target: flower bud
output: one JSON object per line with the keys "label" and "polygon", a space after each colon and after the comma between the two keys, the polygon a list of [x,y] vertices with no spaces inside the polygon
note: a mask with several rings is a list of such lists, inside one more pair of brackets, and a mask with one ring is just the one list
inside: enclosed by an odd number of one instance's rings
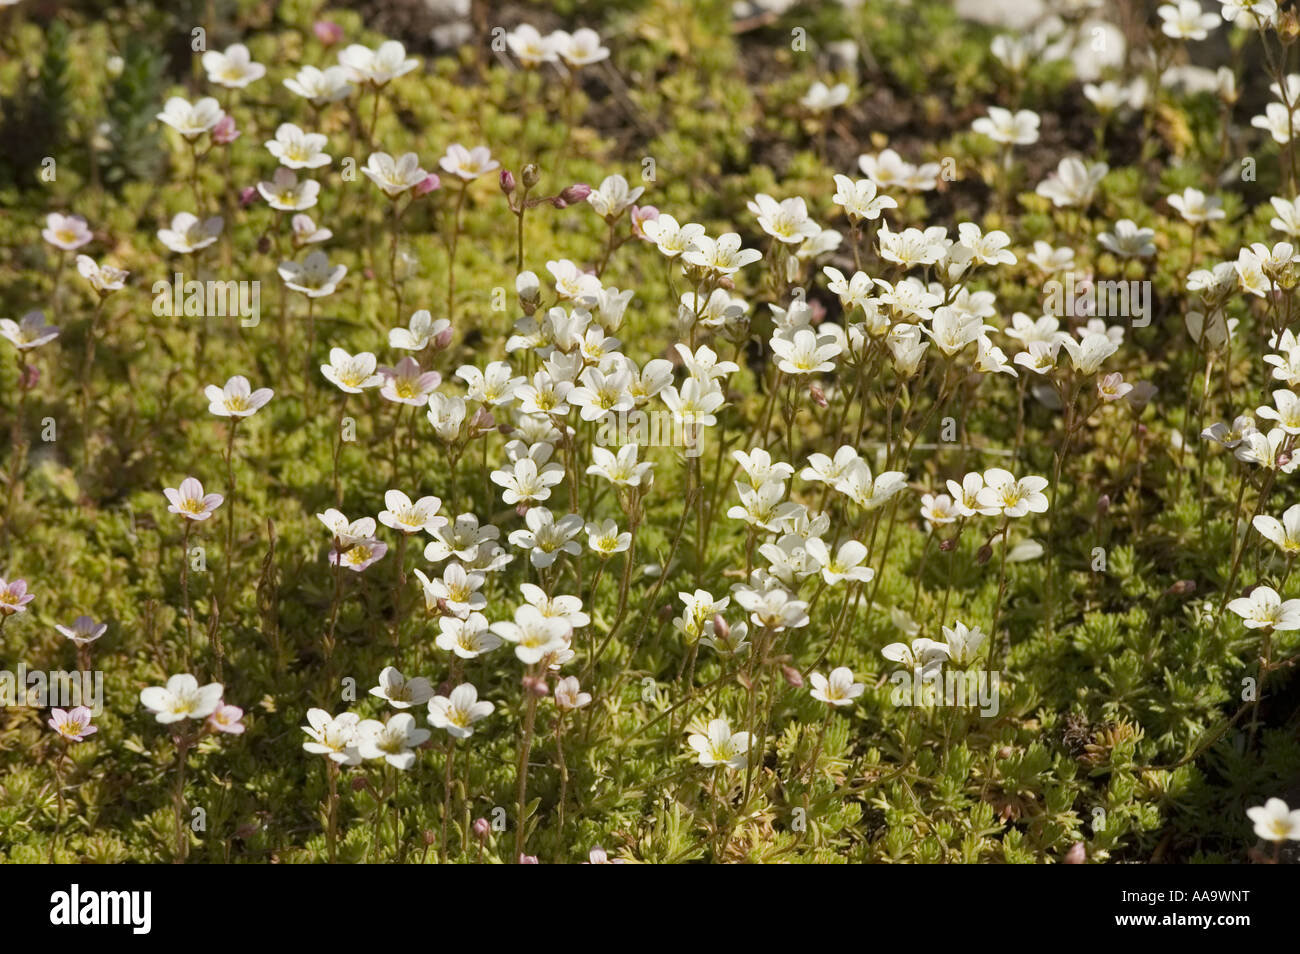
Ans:
{"label": "flower bud", "polygon": [[1064,864],[1081,864],[1085,863],[1086,857],[1086,849],[1084,843],[1081,841],[1073,844],[1064,856],[1063,861]]}
{"label": "flower bud", "polygon": [[255,187],[249,186],[240,191],[239,199],[241,207],[246,208],[252,204],[256,199],[259,193]]}
{"label": "flower bud", "polygon": [[724,618],[719,614],[715,613],[712,619],[713,631],[716,636],[725,641],[729,639],[731,634],[730,626]]}
{"label": "flower bud", "polygon": [[521,682],[526,692],[540,698],[549,695],[549,686],[545,676],[525,676]]}
{"label": "flower bud", "polygon": [[521,174],[523,184],[526,189],[530,189],[536,186],[540,179],[540,172],[535,164],[529,163],[523,167]]}
{"label": "flower bud", "polygon": [[996,758],[1000,760],[1005,760],[1011,758],[1013,754],[1013,750],[1007,746],[1001,746],[996,753]]}
{"label": "flower bud", "polygon": [[1098,499],[1097,506],[1097,512],[1099,516],[1105,516],[1110,511],[1111,501],[1109,494],[1104,494]]}
{"label": "flower bud", "polygon": [[423,841],[426,846],[431,846],[435,844],[436,838],[435,833],[430,829],[425,829],[423,833]]}
{"label": "flower bud", "polygon": [[799,670],[787,664],[782,664],[781,668],[783,678],[788,685],[794,688],[802,688],[804,684],[804,680]]}
{"label": "flower bud", "polygon": [[559,198],[568,204],[572,204],[585,201],[592,191],[589,185],[582,183],[576,183],[566,188],[559,194]]}
{"label": "flower bud", "polygon": [[437,174],[431,173],[424,179],[412,188],[412,192],[417,197],[421,197],[430,193],[440,188],[440,179]]}
{"label": "flower bud", "polygon": [[272,243],[269,236],[264,235],[259,238],[257,245],[258,252],[262,254],[266,254],[270,252],[272,247]]}
{"label": "flower bud", "polygon": [[448,327],[436,335],[433,340],[435,350],[445,350],[451,342],[452,338],[452,329]]}
{"label": "flower bud", "polygon": [[350,785],[351,789],[355,792],[362,791],[367,785],[367,779],[363,776],[359,775],[352,778]]}
{"label": "flower bud", "polygon": [[814,383],[809,386],[809,394],[814,403],[820,408],[826,408],[828,404],[824,391],[818,384]]}
{"label": "flower bud", "polygon": [[331,46],[341,41],[344,35],[342,27],[333,21],[316,21],[313,25],[313,31],[319,42],[326,46]]}
{"label": "flower bud", "polygon": [[508,196],[514,192],[516,187],[516,182],[514,177],[510,170],[503,168],[500,173],[499,180],[499,184],[502,192]]}
{"label": "flower bud", "polygon": [[957,541],[957,536],[941,539],[939,546],[939,550],[942,552],[951,552],[956,549]]}
{"label": "flower bud", "polygon": [[524,854],[519,855],[519,864],[538,864],[539,862],[537,856],[532,856]]}
{"label": "flower bud", "polygon": [[976,560],[979,565],[986,565],[992,557],[992,548],[989,544],[985,544],[977,551]]}
{"label": "flower bud", "polygon": [[480,840],[486,840],[490,832],[491,828],[490,824],[486,818],[479,817],[475,819],[472,825],[472,829],[474,836]]}
{"label": "flower bud", "polygon": [[1173,596],[1188,596],[1196,591],[1196,582],[1187,578],[1176,582],[1167,589],[1166,594]]}

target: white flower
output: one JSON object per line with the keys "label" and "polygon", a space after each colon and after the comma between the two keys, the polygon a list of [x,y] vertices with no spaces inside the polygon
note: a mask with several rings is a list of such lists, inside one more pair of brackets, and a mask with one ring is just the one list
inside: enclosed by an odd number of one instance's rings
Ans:
{"label": "white flower", "polygon": [[582,518],[576,514],[567,514],[557,521],[552,512],[544,507],[531,507],[524,517],[527,529],[516,530],[509,535],[508,540],[514,547],[530,550],[530,561],[535,568],[543,569],[551,565],[562,552],[577,557],[581,552],[581,545],[572,538],[584,528]]}
{"label": "white flower", "polygon": [[180,97],[171,97],[167,101],[162,112],[156,114],[156,118],[176,130],[187,139],[192,140],[213,128],[225,115],[215,98],[205,97],[192,104]]}
{"label": "white flower", "polygon": [[192,213],[182,212],[173,217],[169,228],[160,229],[157,233],[159,240],[170,250],[182,254],[195,252],[215,243],[223,228],[223,218],[217,215],[202,221]]}
{"label": "white flower", "polygon": [[478,699],[477,689],[470,683],[462,683],[454,688],[448,696],[437,695],[428,702],[429,723],[436,728],[444,729],[453,738],[462,739],[470,737],[474,733],[473,724],[491,714],[496,707],[492,702]]}
{"label": "white flower", "polygon": [[375,354],[368,352],[360,352],[354,356],[340,348],[332,348],[329,354],[329,363],[320,365],[320,369],[325,378],[347,393],[359,393],[364,389],[378,386],[383,383],[383,376],[376,373],[377,360]]}
{"label": "white flower", "polygon": [[428,177],[428,173],[420,167],[418,155],[409,151],[396,160],[386,152],[370,153],[366,166],[362,168],[362,172],[392,199],[424,181]]}
{"label": "white flower", "polygon": [[1008,110],[998,107],[989,107],[987,117],[977,118],[972,124],[972,130],[1001,144],[1028,145],[1037,141],[1039,136],[1038,130],[1040,119],[1036,113],[1028,110],[1021,110],[1013,114]]}
{"label": "white flower", "polygon": [[558,54],[551,36],[544,37],[530,24],[522,24],[505,35],[507,44],[523,66],[531,68],[550,62],[555,62]]}
{"label": "white flower", "polygon": [[377,685],[369,690],[371,695],[385,700],[396,709],[404,709],[425,703],[434,693],[428,679],[421,677],[408,679],[394,667],[388,666],[381,671]]}
{"label": "white flower", "polygon": [[443,318],[434,320],[428,310],[421,309],[411,315],[407,328],[394,328],[389,331],[388,338],[390,347],[403,350],[422,351],[438,338],[441,334],[450,328],[450,320]]}
{"label": "white flower", "polygon": [[808,603],[792,598],[791,594],[779,586],[762,592],[740,585],[734,592],[737,604],[750,613],[750,621],[756,626],[778,632],[790,628],[799,628],[809,625]]}
{"label": "white flower", "polygon": [[952,628],[942,626],[948,656],[954,665],[961,667],[966,667],[973,663],[986,640],[986,636],[978,626],[968,628],[964,623],[957,621]]}
{"label": "white flower", "polygon": [[[471,659],[502,646],[503,640],[489,629],[487,619],[479,612],[470,612],[463,618],[445,615],[439,618],[440,633],[436,640],[436,645],[445,651],[452,652],[459,658]],[[416,573],[424,579],[417,569]]]}
{"label": "white flower", "polygon": [[123,288],[129,272],[109,265],[100,265],[87,255],[77,255],[76,264],[79,272],[99,295],[103,296]]}
{"label": "white flower", "polygon": [[1262,839],[1278,842],[1289,840],[1300,840],[1300,809],[1290,810],[1286,802],[1278,798],[1269,798],[1263,806],[1249,807],[1246,814],[1254,824],[1255,834]]}
{"label": "white flower", "polygon": [[1290,390],[1280,389],[1273,392],[1275,407],[1263,406],[1256,409],[1256,415],[1260,418],[1276,421],[1279,427],[1288,435],[1300,435],[1300,397]]}
{"label": "white flower", "polygon": [[307,711],[308,725],[301,727],[312,740],[303,743],[303,749],[309,753],[324,755],[342,765],[358,765],[362,758],[356,748],[357,732],[360,719],[355,713],[345,712],[333,718],[325,709],[312,708]]}
{"label": "white flower", "polygon": [[1049,483],[1044,477],[1030,476],[1017,479],[1008,471],[996,467],[984,472],[984,487],[978,492],[977,500],[983,512],[1000,513],[1009,518],[1018,518],[1030,513],[1043,513],[1049,508],[1046,496],[1041,492]]}
{"label": "white flower", "polygon": [[391,716],[385,725],[375,720],[365,720],[357,725],[356,747],[361,759],[372,760],[381,759],[398,770],[407,770],[415,763],[414,749],[424,744],[432,736],[429,730],[416,727],[414,717],[408,712],[400,712]]}
{"label": "white flower", "polygon": [[352,91],[347,70],[340,66],[332,66],[322,70],[313,66],[303,66],[295,77],[288,78],[283,81],[285,86],[296,95],[309,100],[316,105],[335,102],[348,96]]}
{"label": "white flower", "polygon": [[1177,3],[1167,3],[1157,8],[1157,13],[1163,22],[1161,29],[1165,35],[1175,39],[1192,40],[1205,40],[1209,31],[1216,28],[1221,21],[1218,15],[1204,12],[1199,0],[1177,0]]}
{"label": "white flower", "polygon": [[304,168],[313,169],[329,165],[332,158],[323,151],[328,143],[328,139],[325,135],[317,133],[307,133],[293,123],[282,123],[276,130],[275,138],[265,143],[267,149],[284,167],[295,169]]}
{"label": "white flower", "polygon": [[77,215],[64,215],[60,213],[50,213],[46,219],[46,228],[42,230],[42,237],[49,243],[64,251],[72,251],[92,241],[93,235],[85,218]]}
{"label": "white flower", "polygon": [[760,193],[746,206],[755,215],[761,228],[769,235],[781,242],[797,245],[819,234],[821,229],[809,216],[806,203],[802,197],[787,198],[779,203],[769,195]]}
{"label": "white flower", "polygon": [[408,495],[398,490],[388,490],[385,494],[385,509],[378,514],[379,523],[405,533],[423,532],[433,533],[447,525],[449,521],[438,513],[441,506],[441,499],[435,496],[424,496],[413,502]]}
{"label": "white flower", "polygon": [[281,167],[276,170],[271,181],[258,182],[257,190],[274,210],[300,212],[316,205],[320,189],[320,183],[312,179],[305,179],[300,182],[295,173],[288,169]]}
{"label": "white flower", "polygon": [[429,613],[440,612],[449,613],[462,620],[467,619],[473,613],[486,607],[486,596],[480,592],[486,577],[481,573],[469,573],[458,561],[447,564],[441,578],[430,579],[418,569],[414,572],[421,584],[424,596],[426,609]]}
{"label": "white flower", "polygon": [[610,54],[609,49],[602,45],[600,37],[596,31],[583,27],[571,34],[562,30],[553,31],[547,39],[550,48],[561,57],[569,67],[576,69],[599,62],[608,58]]}
{"label": "white flower", "polygon": [[648,240],[655,244],[660,253],[670,258],[677,257],[694,246],[695,240],[705,234],[704,226],[692,223],[680,224],[673,216],[662,212],[658,217],[642,223],[641,230]]}
{"label": "white flower", "polygon": [[1174,194],[1167,197],[1167,201],[1171,207],[1178,211],[1185,221],[1195,224],[1224,219],[1225,213],[1221,208],[1221,200],[1216,197],[1208,197],[1199,190],[1188,187],[1180,194]]}
{"label": "white flower", "polygon": [[264,76],[266,72],[265,66],[252,61],[249,51],[243,43],[237,43],[228,47],[224,53],[213,51],[205,52],[200,60],[208,75],[209,81],[230,89],[241,89]]}
{"label": "white flower", "polygon": [[615,521],[611,519],[607,519],[599,523],[593,522],[587,523],[585,529],[588,536],[588,547],[603,560],[619,552],[624,552],[629,549],[631,541],[631,532],[620,532]]}
{"label": "white flower", "polygon": [[682,257],[686,263],[721,275],[731,275],[748,265],[762,258],[762,254],[756,249],[741,249],[741,237],[736,233],[726,233],[715,239],[702,235],[696,238],[693,247],[685,252]]}
{"label": "white flower", "polygon": [[572,628],[564,618],[546,616],[535,606],[524,604],[516,609],[513,622],[505,621],[492,624],[492,630],[506,641],[514,644],[517,658],[527,665],[533,665],[545,658],[566,648]]}
{"label": "white flower", "polygon": [[346,265],[331,266],[329,259],[325,252],[318,250],[309,253],[303,262],[287,261],[281,262],[278,272],[288,288],[298,291],[310,298],[318,298],[327,296],[333,293],[348,270]]}
{"label": "white flower", "polygon": [[818,562],[823,580],[831,586],[846,580],[862,583],[870,582],[874,577],[874,569],[862,565],[867,555],[867,548],[855,539],[844,542],[833,555],[824,541],[814,536],[806,541],[807,554]]}
{"label": "white flower", "polygon": [[141,703],[155,715],[157,722],[164,724],[175,723],[187,718],[204,718],[214,712],[221,701],[224,689],[220,683],[213,683],[200,687],[195,677],[189,674],[179,674],[169,677],[165,687],[153,686],[143,689],[139,696]]}
{"label": "white flower", "polygon": [[1281,520],[1268,515],[1260,514],[1253,518],[1252,525],[1260,534],[1273,543],[1290,558],[1300,553],[1300,503],[1290,507],[1285,511]]}
{"label": "white flower", "polygon": [[815,699],[833,707],[840,707],[852,705],[853,701],[862,694],[865,688],[864,683],[854,682],[853,672],[849,668],[840,666],[832,670],[828,678],[819,672],[812,673],[809,678],[813,687],[810,694]]}
{"label": "white flower", "polygon": [[1278,197],[1274,197],[1269,200],[1277,214],[1270,222],[1270,227],[1283,233],[1290,237],[1300,236],[1300,198],[1289,200]]}
{"label": "white flower", "polygon": [[248,380],[240,375],[230,377],[223,387],[208,385],[205,389],[205,395],[209,401],[209,412],[217,416],[243,418],[253,415],[270,400],[274,393],[270,388],[261,388],[251,392]]}
{"label": "white flower", "polygon": [[820,81],[815,81],[800,101],[803,106],[813,112],[825,112],[843,104],[847,101],[849,94],[849,86],[844,83],[838,83],[828,88],[826,84]]}
{"label": "white flower", "polygon": [[485,146],[478,146],[468,150],[457,142],[448,146],[446,153],[439,161],[440,167],[446,172],[468,182],[499,168],[500,163],[491,158],[489,149]]}
{"label": "white flower", "polygon": [[925,677],[938,671],[948,657],[948,648],[945,644],[923,637],[914,639],[909,644],[893,643],[886,646],[880,651],[884,658],[891,661],[901,663],[909,669],[920,670]]}
{"label": "white flower", "polygon": [[340,548],[346,549],[373,537],[377,524],[373,518],[365,517],[350,522],[346,516],[334,508],[330,508],[317,516]]}
{"label": "white flower", "polygon": [[688,744],[698,755],[698,764],[708,768],[723,766],[736,770],[745,768],[751,743],[750,732],[732,732],[727,719],[714,719],[707,724],[706,734],[694,733],[688,739]]}
{"label": "white flower", "polygon": [[1250,123],[1253,127],[1262,129],[1268,132],[1276,143],[1284,146],[1290,142],[1297,128],[1300,128],[1300,117],[1297,117],[1295,110],[1289,110],[1282,103],[1270,102],[1265,108],[1265,113],[1252,118]]}
{"label": "white flower", "polygon": [[1057,169],[1038,185],[1036,192],[1052,201],[1056,207],[1086,206],[1091,202],[1097,186],[1110,169],[1105,163],[1086,164],[1074,157],[1065,157],[1059,163]]}
{"label": "white flower", "polygon": [[404,45],[397,41],[389,40],[381,44],[376,51],[357,44],[350,45],[339,53],[338,58],[341,65],[348,70],[351,78],[356,82],[363,82],[379,87],[415,69],[418,65],[418,60],[407,57]]}
{"label": "white flower", "polygon": [[1059,340],[1069,356],[1074,370],[1082,375],[1090,375],[1096,373],[1104,361],[1118,349],[1117,343],[1108,335],[1095,333],[1084,334],[1082,342],[1076,343],[1072,337],[1062,336]]}
{"label": "white flower", "polygon": [[958,226],[960,243],[971,250],[973,261],[979,264],[994,266],[1001,264],[1015,264],[1017,260],[1015,255],[1006,249],[1011,240],[1004,231],[995,230],[985,234],[977,224],[965,222]]}
{"label": "white flower", "polygon": [[614,174],[605,178],[597,189],[592,190],[586,197],[587,202],[597,214],[607,219],[618,216],[644,193],[644,187],[630,188],[628,182],[622,175]]}
{"label": "white flower", "polygon": [[1229,602],[1225,608],[1243,618],[1243,625],[1248,629],[1269,628],[1279,631],[1284,631],[1300,629],[1300,599],[1282,600],[1279,594],[1272,588],[1266,585],[1261,585],[1254,588],[1248,597],[1240,597]]}
{"label": "white flower", "polygon": [[386,378],[380,392],[384,398],[392,402],[418,407],[427,405],[430,395],[441,381],[441,376],[436,371],[423,371],[414,357],[408,356],[402,359],[393,367],[380,367],[378,372]]}
{"label": "white flower", "polygon": [[778,366],[784,373],[798,375],[833,371],[835,366],[833,359],[842,352],[842,347],[834,337],[829,335],[820,336],[810,329],[801,329],[788,338],[779,334],[774,336],[770,343],[773,351],[780,359]]}
{"label": "white flower", "polygon": [[572,675],[558,680],[554,690],[554,696],[557,706],[563,710],[572,710],[584,707],[592,701],[592,697],[589,693],[581,691],[579,680]]}
{"label": "white flower", "polygon": [[224,501],[224,496],[215,493],[205,494],[201,482],[194,478],[186,477],[177,488],[164,488],[164,494],[169,502],[168,511],[190,520],[199,521],[207,520]]}
{"label": "white flower", "polygon": [[878,193],[877,184],[870,179],[853,180],[846,176],[837,174],[834,179],[837,189],[831,200],[843,208],[850,221],[856,223],[864,219],[873,220],[880,217],[885,209],[898,207],[896,200],[886,195]]}

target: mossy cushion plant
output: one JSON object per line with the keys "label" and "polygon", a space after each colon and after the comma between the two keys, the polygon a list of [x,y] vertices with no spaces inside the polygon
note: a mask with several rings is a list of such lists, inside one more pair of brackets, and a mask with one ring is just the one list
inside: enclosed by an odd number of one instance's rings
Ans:
{"label": "mossy cushion plant", "polygon": [[384,11],[238,1],[192,23],[169,4],[127,3],[109,20],[4,6],[0,188],[4,490],[0,546],[0,856],[10,862],[1292,862],[1300,830],[1296,689],[1300,345],[1293,311],[1300,268],[1294,15],[1262,0],[1207,9],[1184,0],[1116,26],[1074,4],[1015,33],[961,20],[945,3],[796,4],[784,10],[662,0],[474,13],[449,48],[367,29]]}

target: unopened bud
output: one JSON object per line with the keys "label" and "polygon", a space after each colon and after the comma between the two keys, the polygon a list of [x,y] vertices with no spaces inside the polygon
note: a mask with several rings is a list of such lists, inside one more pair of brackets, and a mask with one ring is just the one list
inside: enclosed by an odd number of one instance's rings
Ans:
{"label": "unopened bud", "polygon": [[572,204],[585,201],[592,191],[589,185],[582,183],[576,183],[563,190],[558,196],[567,203]]}
{"label": "unopened bud", "polygon": [[355,792],[362,791],[367,785],[366,777],[358,775],[353,778],[350,783],[351,789]]}
{"label": "unopened bud", "polygon": [[824,391],[818,384],[814,383],[809,386],[809,394],[814,403],[821,408],[826,408],[828,404]]}
{"label": "unopened bud", "polygon": [[426,195],[440,188],[441,183],[440,178],[437,174],[431,173],[413,187],[413,194],[418,197]]}
{"label": "unopened bud", "polygon": [[725,641],[729,639],[731,632],[730,627],[726,620],[719,614],[715,613],[712,620],[714,634]]}
{"label": "unopened bud", "polygon": [[502,192],[506,195],[510,195],[515,191],[516,185],[516,181],[513,174],[510,170],[503,168],[500,173],[499,180],[499,185]]}
{"label": "unopened bud", "polygon": [[985,544],[977,551],[976,558],[978,565],[986,565],[990,560],[992,556],[992,548],[989,544]]}
{"label": "unopened bud", "polygon": [[472,824],[472,830],[475,837],[481,840],[486,840],[491,830],[491,826],[486,818],[478,817]]}
{"label": "unopened bud", "polygon": [[272,243],[269,236],[263,235],[258,239],[257,248],[260,254],[265,254],[269,253],[272,247]]}
{"label": "unopened bud", "polygon": [[1100,516],[1104,516],[1110,511],[1111,501],[1109,494],[1104,494],[1097,500],[1097,511]]}
{"label": "unopened bud", "polygon": [[954,537],[941,539],[939,546],[940,552],[950,552],[956,549],[957,542],[957,538],[955,535]]}
{"label": "unopened bud", "polygon": [[241,134],[232,115],[225,114],[212,129],[210,134],[213,142],[220,145],[227,145],[238,139]]}
{"label": "unopened bud", "polygon": [[448,327],[436,335],[432,341],[436,350],[444,350],[450,345],[452,338],[452,329]]}
{"label": "unopened bud", "polygon": [[1081,841],[1073,844],[1064,856],[1063,861],[1064,864],[1081,864],[1085,863],[1086,857],[1086,849],[1084,843]]}
{"label": "unopened bud", "polygon": [[1005,760],[1011,758],[1013,754],[1013,750],[1007,746],[1001,746],[996,753],[996,759]]}
{"label": "unopened bud", "polygon": [[331,46],[341,41],[344,35],[342,27],[333,21],[316,21],[313,25],[313,31],[319,42],[326,46]]}
{"label": "unopened bud", "polygon": [[239,199],[241,207],[246,208],[252,204],[256,199],[259,193],[255,187],[249,186],[241,190]]}
{"label": "unopened bud", "polygon": [[530,693],[540,698],[549,695],[549,686],[545,676],[525,676],[522,680],[522,684],[526,692]]}
{"label": "unopened bud", "polygon": [[804,684],[802,674],[795,668],[786,664],[782,664],[781,669],[783,677],[786,683],[793,688],[802,688]]}
{"label": "unopened bud", "polygon": [[523,184],[526,189],[530,189],[536,186],[540,180],[540,172],[535,164],[529,163],[523,167],[521,174]]}
{"label": "unopened bud", "polygon": [[1196,585],[1195,581],[1188,579],[1184,579],[1175,582],[1166,591],[1168,595],[1181,597],[1190,595],[1196,591]]}
{"label": "unopened bud", "polygon": [[426,846],[431,846],[435,843],[436,839],[435,833],[429,829],[425,829],[423,833],[423,841]]}
{"label": "unopened bud", "polygon": [[666,604],[661,606],[657,614],[658,618],[661,622],[665,622],[672,617],[673,609],[671,605]]}

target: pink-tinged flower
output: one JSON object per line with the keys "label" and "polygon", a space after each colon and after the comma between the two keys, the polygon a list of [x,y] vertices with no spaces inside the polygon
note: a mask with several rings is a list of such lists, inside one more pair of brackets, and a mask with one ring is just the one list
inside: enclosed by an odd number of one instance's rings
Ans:
{"label": "pink-tinged flower", "polygon": [[101,637],[107,629],[107,623],[98,623],[91,617],[87,615],[80,615],[70,627],[56,624],[55,629],[61,634],[79,646],[87,645]]}
{"label": "pink-tinged flower", "polygon": [[25,611],[26,604],[33,600],[35,595],[27,593],[27,581],[18,578],[8,583],[0,577],[0,617],[6,617]]}
{"label": "pink-tinged flower", "polygon": [[430,173],[413,188],[413,194],[417,197],[421,197],[439,189],[441,185],[440,177],[434,173]]}
{"label": "pink-tinged flower", "polygon": [[332,21],[316,21],[313,25],[313,32],[320,43],[325,46],[331,46],[341,41],[344,35],[343,27]]}
{"label": "pink-tinged flower", "polygon": [[42,237],[49,243],[65,251],[72,251],[89,243],[93,238],[86,219],[77,215],[65,215],[58,213],[51,213],[47,218],[47,226],[42,232]]}
{"label": "pink-tinged flower", "polygon": [[98,728],[91,725],[92,713],[90,709],[84,706],[78,706],[69,711],[59,708],[53,708],[47,724],[68,742],[78,742],[83,741],[85,737],[97,732]]}
{"label": "pink-tinged flower", "polygon": [[209,401],[209,412],[217,416],[241,418],[251,416],[271,399],[274,392],[268,388],[260,388],[255,391],[250,391],[250,385],[245,377],[239,375],[230,377],[223,388],[212,385],[207,386],[204,393]]}
{"label": "pink-tinged flower", "polygon": [[46,323],[43,313],[39,311],[31,311],[23,316],[18,323],[8,319],[0,319],[0,334],[21,351],[33,349],[54,339],[59,335],[59,329]]}
{"label": "pink-tinged flower", "polygon": [[393,402],[415,406],[425,406],[428,402],[429,396],[438,386],[441,381],[440,373],[433,371],[423,372],[415,358],[409,356],[404,358],[394,367],[381,367],[378,372],[386,378],[380,394],[386,399]]}
{"label": "pink-tinged flower", "polygon": [[657,208],[653,206],[637,206],[633,205],[630,215],[631,225],[634,236],[643,240],[650,241],[641,228],[645,222],[656,220],[660,216]]}
{"label": "pink-tinged flower", "polygon": [[592,194],[592,190],[591,186],[585,183],[576,183],[562,190],[559,196],[566,204],[574,204],[584,201]]}
{"label": "pink-tinged flower", "polygon": [[223,495],[213,493],[205,494],[200,480],[190,477],[183,480],[178,488],[165,488],[164,493],[170,504],[168,511],[195,521],[207,520],[224,501]]}
{"label": "pink-tinged flower", "polygon": [[456,176],[465,181],[471,181],[500,167],[499,163],[491,157],[489,149],[485,146],[478,146],[472,149],[467,149],[459,143],[449,145],[446,153],[440,160],[440,167],[446,172]]}
{"label": "pink-tinged flower", "polygon": [[210,133],[213,142],[219,145],[227,145],[237,140],[242,135],[232,115],[226,114],[215,124]]}
{"label": "pink-tinged flower", "polygon": [[538,856],[532,856],[525,854],[521,854],[519,857],[519,863],[522,864],[534,865],[539,864]]}
{"label": "pink-tinged flower", "polygon": [[582,864],[626,864],[625,859],[609,858],[607,853],[601,846],[596,846],[591,849],[589,853],[589,860]]}
{"label": "pink-tinged flower", "polygon": [[387,545],[375,538],[367,538],[355,542],[345,550],[341,552],[336,548],[332,548],[329,555],[329,561],[332,565],[344,567],[358,573],[363,571],[383,557],[387,551]]}
{"label": "pink-tinged flower", "polygon": [[222,700],[218,704],[215,710],[208,716],[207,725],[214,732],[238,735],[243,733],[246,727],[241,722],[244,711],[239,707],[227,704]]}

